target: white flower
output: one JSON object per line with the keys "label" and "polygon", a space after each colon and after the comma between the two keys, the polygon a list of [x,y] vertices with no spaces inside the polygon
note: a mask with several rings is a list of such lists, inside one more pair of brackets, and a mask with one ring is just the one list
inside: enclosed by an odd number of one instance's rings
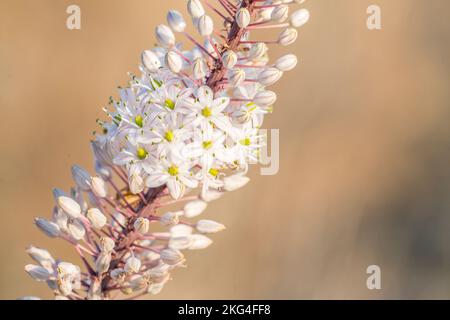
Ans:
{"label": "white flower", "polygon": [[167,186],[171,195],[174,199],[178,199],[183,196],[186,188],[197,188],[198,182],[190,170],[189,162],[180,160],[172,162],[162,159],[160,163],[156,164],[154,169],[148,176],[146,182],[147,187],[153,188],[165,185]]}
{"label": "white flower", "polygon": [[210,123],[214,124],[217,127],[225,132],[231,131],[232,127],[230,120],[223,112],[231,100],[227,97],[219,97],[215,99],[213,91],[208,86],[203,86],[197,89],[196,96],[197,100],[188,97],[184,99],[183,103],[180,104],[179,112],[186,115],[186,123],[194,126],[198,126],[203,129],[207,128]]}

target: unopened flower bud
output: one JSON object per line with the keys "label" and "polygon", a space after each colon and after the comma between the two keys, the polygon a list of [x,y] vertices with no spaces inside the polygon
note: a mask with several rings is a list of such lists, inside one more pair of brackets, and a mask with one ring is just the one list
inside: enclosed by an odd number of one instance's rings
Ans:
{"label": "unopened flower bud", "polygon": [[234,86],[238,86],[244,82],[246,75],[244,70],[237,68],[229,71],[229,82]]}
{"label": "unopened flower bud", "polygon": [[81,214],[81,208],[79,204],[76,201],[69,197],[65,196],[59,196],[57,200],[58,205],[66,214],[75,219],[79,217]]}
{"label": "unopened flower bud", "polygon": [[124,281],[127,275],[127,273],[124,269],[120,268],[116,268],[116,269],[111,270],[110,274],[111,278],[119,282],[119,283]]}
{"label": "unopened flower bud", "polygon": [[124,270],[128,273],[138,273],[141,267],[141,261],[137,258],[133,256],[129,258],[128,258],[125,265]]}
{"label": "unopened flower bud", "polygon": [[25,266],[25,270],[34,280],[41,281],[47,281],[50,277],[50,273],[43,267],[35,265],[29,264]]}
{"label": "unopened flower bud", "polygon": [[178,212],[168,212],[162,215],[160,221],[161,224],[168,226],[174,225],[178,224],[179,220],[179,216],[184,212],[180,211],[176,211]]}
{"label": "unopened flower bud", "polygon": [[102,252],[98,257],[95,262],[96,272],[100,275],[108,271],[111,261],[111,256],[110,252]]}
{"label": "unopened flower bud", "polygon": [[176,265],[181,263],[184,262],[184,255],[178,250],[172,249],[168,248],[170,249],[165,249],[161,251],[160,255],[163,262],[169,265]]}
{"label": "unopened flower bud", "polygon": [[200,35],[205,37],[211,35],[214,29],[214,24],[212,19],[208,15],[204,15],[200,17],[197,22],[197,28]]}
{"label": "unopened flower bud", "polygon": [[178,73],[181,71],[183,64],[182,58],[181,58],[179,54],[174,51],[170,51],[166,54],[165,58],[165,62],[168,68],[174,73]]}
{"label": "unopened flower bud", "polygon": [[248,59],[251,60],[256,60],[260,58],[266,53],[268,49],[266,44],[264,43],[259,43],[252,45],[252,47],[250,49]]}
{"label": "unopened flower bud", "polygon": [[224,189],[227,191],[234,191],[246,185],[250,180],[251,179],[245,176],[236,174],[228,177],[223,178],[224,184]]}
{"label": "unopened flower bud", "polygon": [[287,28],[281,32],[279,36],[278,43],[284,46],[287,46],[295,42],[298,36],[298,33],[296,29],[292,28]]}
{"label": "unopened flower bud", "polygon": [[158,57],[153,51],[149,50],[145,50],[142,54],[141,57],[142,63],[147,70],[151,72],[156,72],[160,67],[161,69],[161,63]]}
{"label": "unopened flower bud", "polygon": [[164,47],[170,47],[174,45],[175,45],[175,37],[171,29],[167,26],[163,24],[160,24],[156,29],[156,38],[159,44]]}
{"label": "unopened flower bud", "polygon": [[96,160],[95,163],[95,170],[103,179],[108,180],[111,178],[111,170],[107,167],[103,165],[102,164],[100,161]]}
{"label": "unopened flower bud", "polygon": [[113,239],[105,236],[106,237],[101,237],[99,241],[99,245],[102,252],[112,252],[115,246],[115,243]]}
{"label": "unopened flower bud", "polygon": [[251,18],[249,11],[245,8],[240,8],[236,14],[236,22],[241,29],[245,28],[250,24]]}
{"label": "unopened flower bud", "polygon": [[26,251],[30,256],[31,258],[37,262],[43,267],[49,271],[53,269],[53,265],[55,261],[51,255],[47,250],[39,248],[33,246],[29,246],[26,250]]}
{"label": "unopened flower bud", "polygon": [[171,29],[176,32],[183,32],[186,28],[186,23],[181,13],[175,10],[170,10],[168,13],[167,17],[167,21]]}
{"label": "unopened flower bud", "polygon": [[274,9],[271,14],[271,19],[272,21],[280,23],[285,21],[288,17],[289,15],[289,7],[286,5],[282,5],[275,8]]}
{"label": "unopened flower bud", "polygon": [[168,247],[172,249],[181,250],[188,249],[191,244],[191,240],[190,236],[181,236],[177,237],[171,237],[168,244]]}
{"label": "unopened flower bud", "polygon": [[277,98],[277,95],[272,91],[264,90],[266,91],[259,91],[255,96],[253,100],[256,104],[262,106],[266,106],[274,104]]}
{"label": "unopened flower bud", "polygon": [[185,217],[190,218],[200,215],[206,208],[208,204],[204,201],[200,200],[196,200],[194,201],[188,202],[184,207],[184,213]]}
{"label": "unopened flower bud", "polygon": [[145,234],[148,232],[149,228],[150,221],[146,218],[140,217],[136,219],[134,223],[134,229],[141,234]]}
{"label": "unopened flower bud", "polygon": [[191,250],[197,250],[204,249],[211,245],[213,241],[211,239],[204,235],[200,234],[195,234],[191,236],[190,237],[191,242],[189,248]]}
{"label": "unopened flower bud", "polygon": [[48,236],[52,238],[58,237],[60,234],[60,230],[59,226],[55,223],[47,220],[43,218],[36,218],[35,221],[36,226],[43,232]]}
{"label": "unopened flower bud", "polygon": [[275,83],[280,79],[283,73],[279,70],[275,68],[268,68],[264,70],[258,75],[258,80],[262,85],[267,86],[273,85]]}
{"label": "unopened flower bud", "polygon": [[202,4],[201,4],[200,0],[189,0],[187,6],[188,11],[190,15],[194,18],[199,18],[205,14],[205,11]]}
{"label": "unopened flower bud", "polygon": [[196,228],[199,232],[204,233],[216,233],[225,230],[225,226],[224,225],[214,221],[210,220],[201,220],[196,223]]}
{"label": "unopened flower bud", "polygon": [[106,184],[104,180],[102,178],[98,177],[92,177],[91,182],[91,188],[93,192],[97,197],[101,198],[105,198],[108,194]]}
{"label": "unopened flower bud", "polygon": [[223,192],[218,191],[214,190],[209,190],[206,192],[202,192],[201,196],[204,201],[209,202],[216,200],[223,196]]}
{"label": "unopened flower bud", "polygon": [[143,191],[145,186],[145,182],[141,175],[137,174],[132,174],[129,179],[129,184],[130,192],[134,194],[138,194]]}
{"label": "unopened flower bud", "polygon": [[107,222],[107,218],[106,217],[99,209],[95,208],[92,208],[87,211],[87,217],[90,222],[94,228],[99,229],[103,228]]}
{"label": "unopened flower bud", "polygon": [[292,14],[290,18],[290,22],[293,27],[297,27],[297,28],[302,26],[308,22],[310,15],[309,11],[306,9],[299,9]]}
{"label": "unopened flower bud", "polygon": [[207,68],[203,58],[197,58],[194,60],[193,67],[193,73],[194,79],[199,80],[204,78],[207,74]]}
{"label": "unopened flower bud", "polygon": [[71,236],[77,241],[83,239],[85,235],[86,231],[83,225],[79,220],[75,219],[70,219],[67,225],[68,231]]}
{"label": "unopened flower bud", "polygon": [[291,54],[287,54],[279,58],[275,63],[275,67],[281,71],[285,72],[288,71],[289,71],[295,68],[298,62],[297,58],[295,55]]}
{"label": "unopened flower bud", "polygon": [[74,165],[72,168],[72,176],[76,184],[81,190],[85,191],[89,191],[90,189],[90,174],[80,166]]}
{"label": "unopened flower bud", "polygon": [[237,55],[234,51],[230,50],[227,50],[222,56],[223,63],[225,67],[229,69],[233,68],[236,64],[238,60],[238,56]]}
{"label": "unopened flower bud", "polygon": [[192,234],[193,229],[189,226],[181,224],[179,224],[170,228],[170,233],[171,237],[185,236],[188,235]]}

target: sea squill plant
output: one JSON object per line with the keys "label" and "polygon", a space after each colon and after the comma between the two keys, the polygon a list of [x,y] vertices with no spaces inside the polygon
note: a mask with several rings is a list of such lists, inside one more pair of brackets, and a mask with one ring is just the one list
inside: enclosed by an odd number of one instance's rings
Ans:
{"label": "sea squill plant", "polygon": [[[170,278],[170,271],[185,264],[183,250],[205,249],[213,242],[207,235],[226,229],[223,225],[211,220],[190,221],[203,213],[209,202],[244,186],[250,180],[246,175],[249,163],[257,162],[262,142],[258,131],[266,114],[270,113],[277,97],[275,93],[266,89],[280,79],[283,74],[297,66],[297,57],[292,54],[284,55],[274,62],[269,63],[268,48],[272,45],[288,46],[296,41],[298,34],[297,28],[308,22],[309,14],[306,9],[292,9],[293,5],[302,4],[304,0],[188,0],[187,10],[199,36],[192,35],[186,32],[187,23],[181,13],[172,9],[167,16],[167,24],[156,26],[156,38],[159,46],[142,52],[139,76],[132,75],[128,87],[120,89],[120,99],[110,98],[109,107],[104,109],[109,121],[98,121],[102,131],[92,142],[96,175],[92,175],[78,165],[71,168],[75,187],[67,193],[59,189],[52,191],[56,202],[51,219],[35,218],[35,224],[47,236],[65,241],[72,245],[84,263],[82,267],[53,257],[48,251],[30,245],[26,251],[36,263],[24,266],[26,271],[34,280],[45,282],[53,292],[56,299],[111,299],[123,297],[136,298],[146,294],[158,294]],[[260,40],[250,38],[250,31],[260,31],[258,37],[262,37],[267,29],[279,30],[278,39]],[[187,51],[176,39],[175,34],[185,37],[193,46]],[[220,24],[216,24],[205,8],[221,19]],[[179,206],[179,209],[169,211],[167,206]]]}

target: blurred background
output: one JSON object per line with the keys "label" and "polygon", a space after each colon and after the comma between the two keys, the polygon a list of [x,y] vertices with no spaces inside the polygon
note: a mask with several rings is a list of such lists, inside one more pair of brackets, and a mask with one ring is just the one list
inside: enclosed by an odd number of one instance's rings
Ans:
{"label": "blurred background", "polygon": [[[450,98],[449,94],[450,2],[446,0],[309,0],[305,5],[311,12],[312,19],[300,32],[299,42],[291,47],[273,50],[272,57],[277,57],[287,50],[298,55],[301,63],[274,87],[279,97],[274,114],[267,118],[265,128],[280,128],[281,160],[279,174],[272,176],[261,176],[257,167],[252,168],[252,182],[241,191],[230,194],[209,206],[204,216],[225,223],[227,230],[214,236],[214,244],[206,250],[187,253],[188,268],[175,270],[172,279],[157,299],[347,299],[450,298]],[[137,72],[140,52],[154,45],[153,27],[164,21],[167,10],[174,8],[184,12],[185,0],[39,0],[0,0],[0,214],[0,298],[11,299],[25,295],[36,295],[49,299],[50,293],[44,284],[34,282],[22,269],[31,260],[23,250],[29,244],[47,248],[56,256],[77,261],[75,252],[62,242],[49,240],[32,226],[34,216],[50,216],[53,204],[52,187],[68,189],[71,185],[70,166],[75,163],[93,170],[89,141],[110,95],[116,95],[116,86],[127,84],[127,71]],[[366,8],[377,3],[382,9],[382,31],[368,31]],[[66,30],[67,6],[75,3],[81,7],[82,21],[81,30]],[[382,290],[368,290],[366,268],[373,264],[381,266]]]}

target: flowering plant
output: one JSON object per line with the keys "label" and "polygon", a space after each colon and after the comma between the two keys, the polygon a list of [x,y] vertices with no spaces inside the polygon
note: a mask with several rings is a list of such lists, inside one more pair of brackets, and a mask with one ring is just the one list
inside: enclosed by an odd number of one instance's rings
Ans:
{"label": "flowering plant", "polygon": [[[262,144],[258,131],[276,100],[276,93],[265,89],[279,80],[283,73],[294,68],[297,63],[296,55],[284,55],[271,65],[268,58],[268,46],[274,44],[285,46],[292,44],[297,38],[297,28],[309,20],[308,10],[300,9],[289,15],[291,5],[304,2],[299,0],[217,0],[217,7],[208,0],[189,0],[186,7],[202,41],[185,32],[187,25],[179,11],[171,10],[167,16],[167,25],[162,24],[156,27],[156,36],[159,46],[143,52],[141,57],[140,76],[131,75],[129,86],[120,90],[120,100],[110,99],[109,108],[105,108],[109,121],[98,121],[102,129],[92,142],[96,174],[92,176],[80,166],[72,166],[72,174],[76,186],[68,193],[56,188],[53,192],[56,203],[51,220],[36,217],[35,223],[48,237],[63,239],[73,245],[84,264],[84,269],[71,263],[55,259],[46,250],[31,246],[26,251],[38,263],[25,266],[25,270],[36,280],[46,282],[57,299],[111,299],[122,293],[134,298],[147,294],[158,294],[169,279],[172,269],[185,265],[182,250],[193,250],[207,248],[213,241],[205,235],[215,233],[226,228],[221,224],[211,220],[188,221],[204,212],[208,202],[245,185],[249,179],[246,174],[249,164],[257,161]],[[271,41],[250,40],[250,31],[277,28],[281,30],[278,39]],[[186,50],[176,41],[175,32],[186,37],[193,45],[192,50]],[[215,28],[213,19],[206,13],[205,6],[219,16],[224,24],[219,29]],[[158,232],[152,228],[155,223],[167,227],[167,231]],[[182,210],[168,211],[166,206],[182,204]]]}

